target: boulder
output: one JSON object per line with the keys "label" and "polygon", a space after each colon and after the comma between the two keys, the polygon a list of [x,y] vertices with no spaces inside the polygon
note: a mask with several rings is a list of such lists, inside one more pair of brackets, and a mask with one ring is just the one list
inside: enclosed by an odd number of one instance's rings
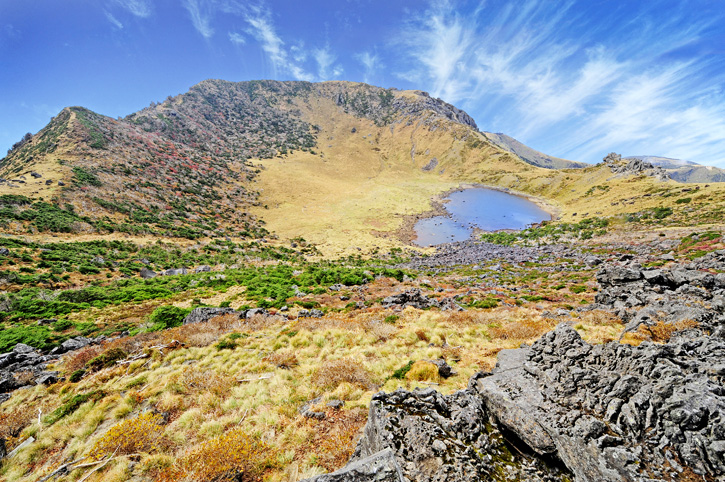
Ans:
{"label": "boulder", "polygon": [[218,307],[199,307],[192,310],[183,320],[183,325],[193,324],[194,323],[207,322],[211,319],[220,316],[235,313],[234,309],[227,307],[220,308]]}
{"label": "boulder", "polygon": [[407,482],[403,476],[397,462],[392,449],[388,448],[355,462],[350,463],[345,467],[339,470],[329,474],[325,474],[310,478],[301,482]]}
{"label": "boulder", "polygon": [[211,271],[211,267],[207,265],[202,265],[195,268],[194,273],[210,272]]}
{"label": "boulder", "polygon": [[298,317],[301,318],[309,317],[312,318],[320,318],[324,316],[324,314],[321,310],[317,309],[305,310],[303,309],[298,312]]}
{"label": "boulder", "polygon": [[684,465],[705,480],[722,480],[725,476],[725,393],[722,389],[725,373],[725,339],[715,336],[675,337],[663,346],[645,342],[636,347],[612,342],[602,345],[589,345],[568,325],[562,324],[529,347],[502,351],[493,372],[473,375],[467,389],[445,396],[430,388],[411,392],[400,389],[390,393],[378,393],[371,400],[368,421],[349,464],[344,470],[312,480],[348,480],[334,478],[350,469],[374,471],[375,455],[388,449],[404,480],[421,482],[485,480],[577,481],[582,482],[680,480]]}
{"label": "boulder", "polygon": [[48,372],[43,372],[35,378],[35,383],[39,385],[50,385],[56,383],[60,380],[60,372],[54,371],[46,371]]}
{"label": "boulder", "polygon": [[404,308],[410,306],[419,309],[425,309],[433,307],[439,307],[440,305],[437,300],[423,295],[420,289],[414,288],[399,294],[389,296],[383,299],[381,305],[386,308],[397,307]]}
{"label": "boulder", "polygon": [[141,269],[139,274],[141,278],[146,279],[151,279],[157,276],[157,272],[156,274],[153,270],[145,267]]}

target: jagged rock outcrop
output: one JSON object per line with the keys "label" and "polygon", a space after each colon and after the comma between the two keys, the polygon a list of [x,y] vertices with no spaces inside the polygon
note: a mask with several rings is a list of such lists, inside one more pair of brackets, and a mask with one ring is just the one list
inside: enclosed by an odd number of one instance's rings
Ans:
{"label": "jagged rock outcrop", "polygon": [[383,299],[381,305],[386,308],[398,307],[400,308],[411,307],[419,309],[425,309],[433,307],[439,307],[440,303],[435,299],[422,294],[421,290],[417,288],[414,288],[398,294],[389,296]]}
{"label": "jagged rock outcrop", "polygon": [[686,265],[678,264],[668,268],[654,268],[644,269],[636,262],[629,260],[621,264],[608,264],[598,271],[597,278],[601,288],[595,299],[597,305],[592,306],[614,311],[619,317],[628,322],[626,331],[634,331],[642,325],[653,325],[658,322],[673,323],[693,321],[702,331],[713,332],[725,325],[725,274],[712,272],[725,266],[725,249],[707,254]]}
{"label": "jagged rock outcrop", "polygon": [[18,343],[12,351],[0,355],[0,404],[9,398],[9,393],[21,387],[43,383],[48,384],[53,383],[58,380],[60,376],[59,372],[53,371],[46,371],[47,364],[58,359],[61,354],[43,354],[29,345]]}
{"label": "jagged rock outcrop", "polygon": [[352,462],[342,469],[330,474],[326,474],[318,476],[313,479],[316,482],[405,482],[399,466],[391,449],[386,449],[358,461]]}
{"label": "jagged rock outcrop", "polygon": [[654,177],[661,181],[670,180],[670,175],[666,170],[659,166],[655,166],[638,158],[631,158],[626,160],[622,160],[621,155],[614,153],[609,153],[602,161],[608,165],[613,173],[618,174],[629,174],[638,175],[643,174]]}
{"label": "jagged rock outcrop", "polygon": [[242,319],[246,313],[238,312],[231,308],[227,307],[199,307],[192,310],[183,320],[183,325],[191,324],[195,323],[206,322],[215,317],[234,313],[238,313]]}
{"label": "jagged rock outcrop", "polygon": [[[404,481],[533,480],[574,480],[580,482],[627,481],[673,481],[697,474],[705,480],[721,480],[725,475],[725,364],[725,339],[716,336],[676,337],[663,346],[647,342],[635,347],[614,342],[594,346],[587,343],[568,324],[562,324],[529,347],[502,351],[494,372],[474,375],[466,389],[445,397],[433,389],[379,393],[372,398],[368,422],[351,461],[357,468],[373,461],[382,450],[391,450]],[[346,469],[310,480],[326,482],[348,480]]]}

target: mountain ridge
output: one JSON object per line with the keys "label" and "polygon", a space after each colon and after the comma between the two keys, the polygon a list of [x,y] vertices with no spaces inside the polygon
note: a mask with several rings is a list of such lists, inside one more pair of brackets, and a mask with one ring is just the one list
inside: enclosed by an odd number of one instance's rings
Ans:
{"label": "mountain ridge", "polygon": [[[603,217],[656,208],[662,202],[651,193],[675,192],[678,187],[642,177],[614,178],[604,165],[574,169],[547,169],[532,164],[531,153],[553,159],[530,149],[521,153],[527,160],[494,142],[466,112],[420,91],[402,91],[343,81],[317,83],[270,81],[232,82],[209,78],[187,91],[116,120],[79,107],[66,108],[36,135],[24,140],[0,162],[0,175],[9,191],[29,200],[12,203],[4,224],[11,232],[46,231],[48,224],[37,221],[47,206],[29,207],[34,202],[51,202],[55,213],[66,219],[62,231],[91,234],[156,235],[189,238],[224,236],[261,239],[273,233],[288,239],[303,236],[337,250],[349,249],[349,239],[357,239],[365,248],[400,245],[404,240],[397,233],[401,227],[432,209],[432,199],[465,184],[492,186],[540,199],[564,220],[575,221],[580,212]],[[687,208],[705,212],[708,208],[698,201]]]}

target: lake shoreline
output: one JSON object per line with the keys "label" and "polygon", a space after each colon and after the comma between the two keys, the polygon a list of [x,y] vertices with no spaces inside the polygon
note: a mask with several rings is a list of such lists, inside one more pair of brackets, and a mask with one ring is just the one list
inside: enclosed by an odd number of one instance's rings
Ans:
{"label": "lake shoreline", "polygon": [[[421,246],[414,243],[418,237],[415,227],[419,221],[440,216],[453,220],[452,214],[444,206],[451,201],[447,198],[456,193],[472,189],[486,189],[500,192],[524,199],[535,205],[549,216],[549,220],[556,220],[560,215],[560,210],[543,199],[526,193],[522,193],[508,188],[475,183],[463,183],[458,186],[437,195],[431,199],[431,209],[422,213],[404,216],[402,226],[391,234],[404,243],[420,249],[429,249],[434,246]],[[519,231],[515,229],[507,228],[488,231],[475,227],[471,229],[468,240],[484,232],[509,231]]]}

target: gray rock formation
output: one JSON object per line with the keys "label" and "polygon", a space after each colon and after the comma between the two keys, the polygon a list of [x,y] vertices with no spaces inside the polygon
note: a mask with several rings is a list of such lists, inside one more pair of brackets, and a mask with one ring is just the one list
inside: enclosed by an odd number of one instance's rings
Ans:
{"label": "gray rock formation", "polygon": [[338,481],[349,480],[349,469],[372,468],[380,451],[391,450],[404,481],[533,480],[574,480],[580,482],[625,481],[682,481],[686,469],[708,481],[725,479],[725,363],[725,338],[715,336],[675,337],[662,346],[646,342],[636,347],[614,343],[592,346],[583,341],[574,329],[563,323],[529,347],[502,351],[493,373],[479,373],[470,380],[468,388],[445,397],[432,389],[375,394],[371,403],[368,423],[347,469],[312,480]]}
{"label": "gray rock formation", "polygon": [[[211,319],[219,316],[236,313],[234,309],[228,307],[224,308],[214,307],[200,307],[192,310],[183,320],[183,325],[203,322],[207,322]],[[242,314],[239,318],[243,318]]]}
{"label": "gray rock formation", "polygon": [[425,309],[433,307],[439,307],[440,305],[437,300],[423,295],[420,289],[414,288],[398,294],[389,296],[383,299],[381,305],[386,308],[396,307],[403,308],[410,306],[419,309]]}
{"label": "gray rock formation", "polygon": [[608,264],[598,271],[597,279],[601,287],[595,299],[596,307],[614,311],[618,316],[628,323],[625,331],[634,331],[642,325],[652,325],[658,322],[673,323],[692,321],[698,324],[700,331],[713,332],[725,324],[725,274],[712,274],[706,270],[722,269],[725,264],[725,251],[717,251],[708,254],[686,265],[676,265],[668,268],[644,269],[631,259],[620,265]]}
{"label": "gray rock formation", "polygon": [[351,463],[342,469],[330,474],[324,474],[307,480],[309,481],[320,482],[405,482],[406,480],[402,475],[401,470],[391,449],[385,449],[368,457]]}
{"label": "gray rock formation", "polygon": [[608,165],[613,173],[618,174],[629,174],[638,175],[643,174],[654,177],[661,181],[671,179],[666,170],[659,166],[656,166],[639,158],[631,158],[626,160],[622,160],[621,155],[614,153],[610,153],[603,159],[604,163]]}

